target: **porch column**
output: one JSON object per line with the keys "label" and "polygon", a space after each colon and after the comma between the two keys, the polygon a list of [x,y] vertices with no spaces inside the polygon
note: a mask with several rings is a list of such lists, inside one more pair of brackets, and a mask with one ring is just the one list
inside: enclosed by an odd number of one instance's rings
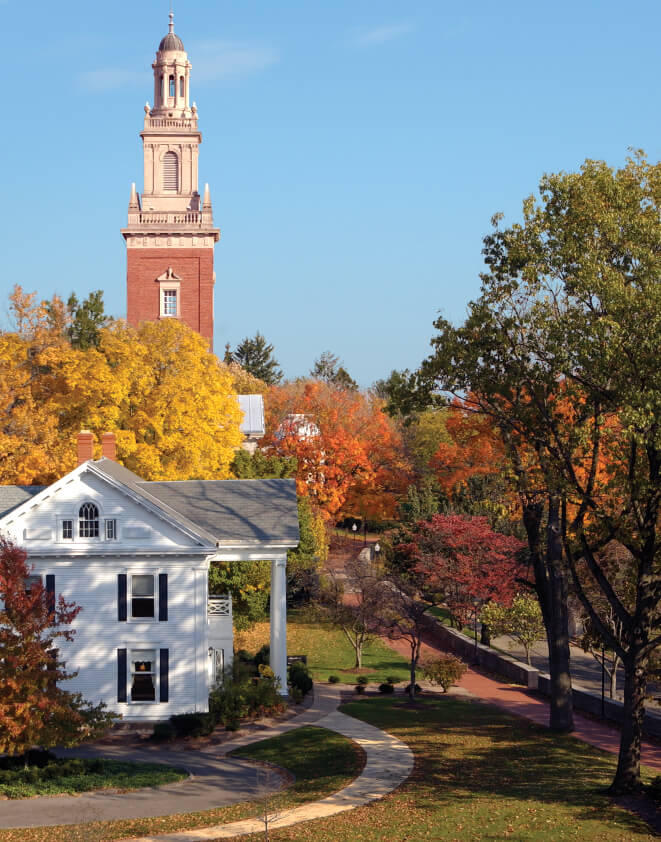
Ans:
{"label": "porch column", "polygon": [[280,693],[284,696],[288,696],[287,681],[287,666],[286,659],[287,655],[286,632],[286,555],[271,561],[270,631],[270,665],[280,682]]}

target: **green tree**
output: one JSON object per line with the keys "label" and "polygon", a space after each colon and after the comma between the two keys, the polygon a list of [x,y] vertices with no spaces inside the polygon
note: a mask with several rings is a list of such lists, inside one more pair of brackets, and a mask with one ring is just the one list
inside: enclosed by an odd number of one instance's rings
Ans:
{"label": "green tree", "polygon": [[268,343],[261,333],[257,332],[254,337],[245,337],[231,354],[231,360],[228,356],[229,349],[226,349],[225,362],[236,362],[251,374],[269,385],[275,385],[282,380],[283,375],[278,362],[273,355],[274,346]]}
{"label": "green tree", "polygon": [[[488,270],[483,274],[480,299],[470,304],[467,322],[458,329],[439,318],[434,353],[421,369],[419,394],[440,388],[459,396],[471,393],[473,409],[491,415],[501,434],[517,481],[547,636],[552,673],[565,672],[567,575],[590,620],[606,644],[621,657],[624,669],[624,721],[613,793],[630,792],[640,788],[640,748],[648,658],[661,641],[661,544],[658,525],[661,500],[661,369],[657,363],[661,333],[661,164],[650,165],[640,153],[615,172],[603,162],[587,161],[578,173],[544,176],[538,197],[525,200],[523,223],[502,230],[496,217],[494,232],[485,239],[484,252]],[[635,596],[630,608],[599,559],[599,552],[614,539],[631,552]],[[590,591],[596,587],[622,623],[622,635],[618,640]]]}
{"label": "green tree", "polygon": [[358,391],[358,385],[349,374],[338,357],[329,351],[324,351],[315,361],[309,375],[315,379],[320,380],[340,388],[354,391]]}
{"label": "green tree", "polygon": [[265,617],[270,590],[270,576],[271,566],[269,561],[251,561],[249,562],[212,562],[209,571],[209,593],[222,595],[229,594],[232,598],[234,629],[245,630]]}
{"label": "green tree", "polygon": [[408,487],[406,498],[398,506],[399,515],[402,521],[407,524],[430,520],[432,516],[439,511],[439,494],[431,478],[427,478],[418,486],[412,484]]}
{"label": "green tree", "polygon": [[510,606],[504,606],[495,602],[489,602],[481,610],[481,622],[487,624],[493,636],[508,635],[523,646],[526,656],[526,661],[530,666],[531,662],[530,654],[533,645],[545,637],[545,628],[538,600],[530,594],[517,594],[513,599]]}
{"label": "green tree", "polygon": [[288,478],[295,477],[297,469],[297,463],[296,458],[274,454],[266,454],[258,449],[252,454],[240,448],[235,454],[230,467],[235,477],[239,479],[276,478]]}
{"label": "green tree", "polygon": [[104,313],[103,291],[97,290],[92,292],[80,303],[75,293],[71,293],[67,303],[67,309],[70,319],[70,323],[66,330],[67,336],[72,346],[84,350],[94,347],[98,348],[101,341],[101,329],[107,325],[112,319]]}

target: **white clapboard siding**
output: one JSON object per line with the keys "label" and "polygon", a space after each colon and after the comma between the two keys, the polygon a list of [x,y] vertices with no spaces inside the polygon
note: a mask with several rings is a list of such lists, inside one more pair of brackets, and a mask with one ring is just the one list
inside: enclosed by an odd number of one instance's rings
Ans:
{"label": "white clapboard siding", "polygon": [[[76,632],[73,642],[61,644],[61,656],[68,670],[79,674],[62,685],[94,703],[102,702],[128,720],[166,719],[173,714],[207,710],[210,681],[209,630],[207,611],[209,559],[216,547],[203,548],[196,539],[96,476],[84,471],[59,487],[53,485],[44,499],[35,500],[0,519],[0,530],[26,549],[35,573],[55,575],[55,593],[82,607],[72,626]],[[117,649],[146,649],[169,649],[169,702],[162,703],[117,702]],[[124,621],[118,621],[118,573],[132,574],[151,573],[155,576],[156,616],[153,620],[131,619]],[[72,519],[77,534],[77,511],[84,502],[93,502],[99,507],[102,537],[104,518],[117,520],[118,540],[90,539],[61,540],[61,519]],[[168,575],[168,621],[158,621],[158,577],[162,572]],[[230,659],[232,647],[231,617],[224,618],[225,642]],[[130,670],[126,684],[130,690]]]}

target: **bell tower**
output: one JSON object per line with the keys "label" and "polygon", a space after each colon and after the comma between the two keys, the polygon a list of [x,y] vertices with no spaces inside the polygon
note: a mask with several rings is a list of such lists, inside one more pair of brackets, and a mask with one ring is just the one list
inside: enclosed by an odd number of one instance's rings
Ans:
{"label": "bell tower", "polygon": [[144,186],[141,196],[132,184],[128,212],[128,225],[122,231],[127,250],[127,321],[136,327],[141,321],[179,318],[207,339],[211,349],[213,345],[214,244],[220,239],[220,231],[214,227],[209,187],[205,185],[203,198],[198,191],[198,154],[201,141],[196,104],[190,102],[190,63],[182,41],[174,31],[173,13],[170,13],[169,31],[161,41],[152,67],[154,72],[154,105],[145,104],[144,126],[141,134],[144,156]]}

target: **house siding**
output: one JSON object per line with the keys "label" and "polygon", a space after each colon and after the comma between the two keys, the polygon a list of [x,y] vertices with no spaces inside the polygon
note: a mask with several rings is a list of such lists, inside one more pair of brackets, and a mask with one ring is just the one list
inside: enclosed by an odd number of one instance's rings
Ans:
{"label": "house siding", "polygon": [[[0,518],[0,531],[25,549],[36,574],[55,576],[55,599],[60,596],[82,608],[72,624],[75,635],[71,642],[62,641],[59,649],[67,670],[78,674],[62,686],[95,704],[102,702],[128,720],[163,720],[174,714],[208,710],[210,668],[207,602],[208,560],[215,550],[210,546],[206,554],[198,541],[90,472],[74,473],[68,482],[51,486],[46,497]],[[168,702],[131,702],[130,662],[132,649],[155,649],[156,700],[159,696],[159,650],[168,649]],[[117,520],[118,539],[56,540],[62,518],[72,519],[77,533],[77,509],[84,502],[93,502],[99,507],[102,537],[104,518]],[[131,617],[131,574],[154,574],[155,618],[146,620]],[[127,702],[118,702],[118,654],[118,650],[127,649]],[[128,620],[118,620],[118,574],[128,574]],[[158,621],[159,574],[167,574],[167,620]],[[228,647],[232,646],[230,617]],[[134,537],[146,530],[144,539]]]}

